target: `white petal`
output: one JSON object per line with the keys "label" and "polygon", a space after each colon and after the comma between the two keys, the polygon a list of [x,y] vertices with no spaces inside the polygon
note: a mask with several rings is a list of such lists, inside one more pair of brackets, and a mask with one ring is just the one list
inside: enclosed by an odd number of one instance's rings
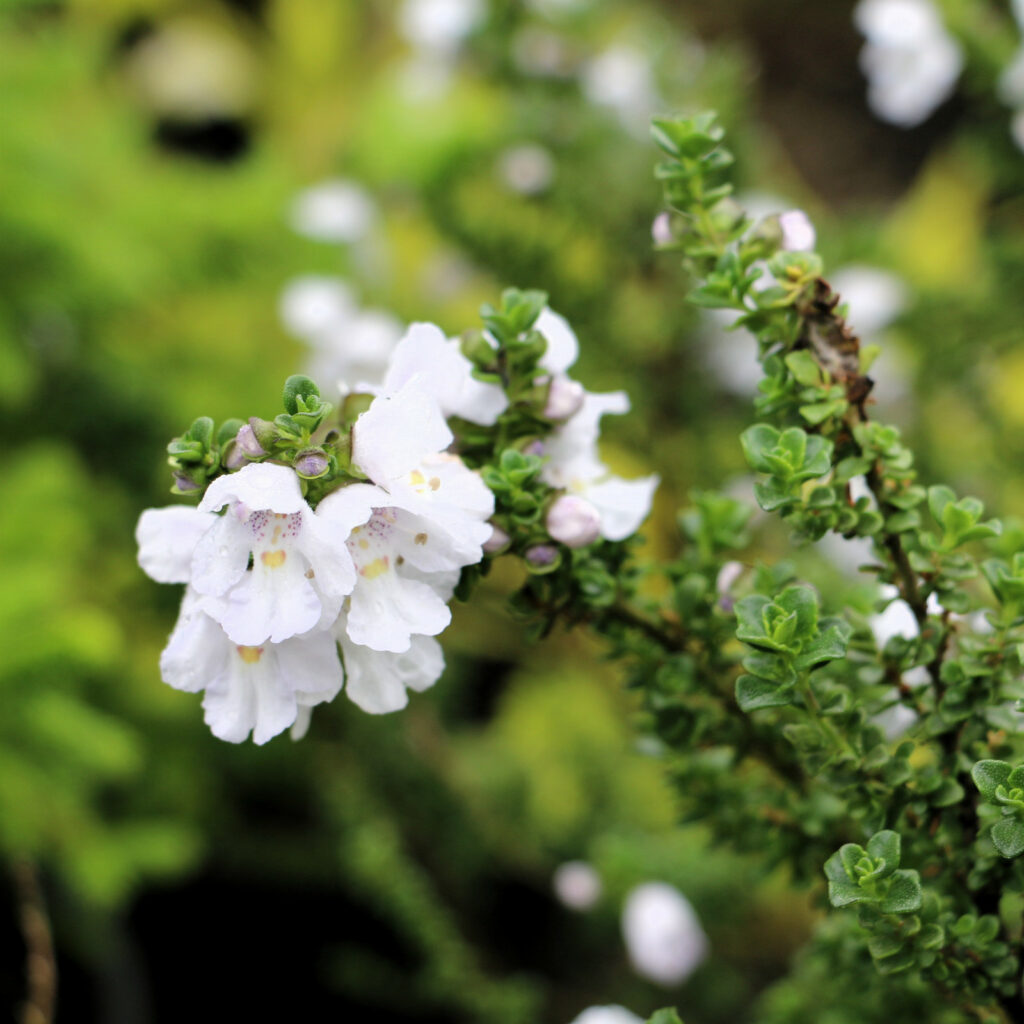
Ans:
{"label": "white petal", "polygon": [[161,678],[169,685],[185,692],[198,692],[224,672],[231,644],[219,625],[202,612],[197,596],[189,587],[184,596],[178,620],[160,659]]}
{"label": "white petal", "polygon": [[553,374],[565,373],[577,360],[579,352],[578,340],[568,322],[564,317],[548,308],[544,308],[534,325],[535,329],[544,335],[547,342],[547,350],[538,364],[544,369]]}
{"label": "white petal", "polygon": [[192,585],[198,593],[210,595],[222,595],[239,582],[245,574],[252,545],[252,535],[246,524],[230,513],[223,516],[214,516],[214,523],[199,540],[192,555],[191,573]]}
{"label": "white petal", "polygon": [[598,510],[601,520],[601,534],[605,539],[615,541],[622,540],[634,534],[649,514],[654,494],[659,482],[658,476],[653,475],[635,480],[629,480],[613,477],[598,483],[590,484],[582,493]]}
{"label": "white petal", "polygon": [[347,622],[347,634],[353,642],[381,651],[400,653],[408,650],[413,634],[435,635],[443,631],[450,622],[451,612],[447,605],[432,587],[420,581],[402,577],[391,567],[374,576],[366,575],[359,580],[352,595]]}
{"label": "white petal", "polygon": [[289,732],[290,737],[294,742],[303,739],[306,735],[311,724],[312,708],[309,706],[300,704],[297,709],[296,719]]}
{"label": "white petal", "polygon": [[297,709],[295,694],[281,678],[275,651],[270,644],[262,648],[235,647],[230,655],[228,670],[207,686],[203,704],[205,720],[217,738],[236,743],[244,741],[251,731],[254,742],[262,744],[289,727],[295,720]]}
{"label": "white petal", "polygon": [[353,428],[353,462],[375,482],[382,485],[410,471],[428,456],[447,448],[453,438],[436,402],[421,389],[414,377],[392,395],[378,395],[366,411],[359,416]]}
{"label": "white petal", "polygon": [[166,508],[145,510],[141,515],[134,535],[139,546],[138,561],[141,567],[152,579],[162,583],[182,583],[190,581],[192,556],[196,545],[217,519],[214,514],[199,511],[195,508],[184,506],[172,506]]}
{"label": "white petal", "polygon": [[276,643],[309,631],[319,624],[325,612],[321,599],[306,573],[306,562],[291,552],[282,565],[269,567],[259,559],[254,559],[253,567],[225,596],[212,595],[202,598],[202,609],[217,621],[235,644],[253,646],[269,642]]}
{"label": "white petal", "polygon": [[215,511],[230,503],[236,503],[248,511],[266,510],[284,514],[298,512],[308,507],[302,496],[299,479],[291,468],[270,463],[253,463],[232,474],[219,477],[210,484],[199,506],[200,511]]}
{"label": "white petal", "polygon": [[344,675],[338,653],[336,639],[332,631],[322,630],[293,638],[275,646],[280,674],[283,682],[294,694],[301,705],[309,706],[331,700],[341,691],[344,681]]}
{"label": "white petal", "polygon": [[440,645],[433,637],[415,636],[407,652],[395,654],[375,651],[352,642],[342,629],[339,634],[345,662],[346,692],[350,699],[365,711],[375,714],[388,713],[405,707],[408,701],[407,689],[422,691],[433,685],[444,670],[444,659]]}

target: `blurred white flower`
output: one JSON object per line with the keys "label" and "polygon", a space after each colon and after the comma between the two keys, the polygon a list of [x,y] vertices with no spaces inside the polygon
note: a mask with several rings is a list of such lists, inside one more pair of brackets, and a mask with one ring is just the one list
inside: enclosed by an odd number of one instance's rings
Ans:
{"label": "blurred white flower", "polygon": [[644,1024],[642,1019],[620,1005],[593,1006],[585,1010],[574,1019],[570,1024]]}
{"label": "blurred white flower", "polygon": [[789,251],[809,251],[814,249],[816,238],[816,233],[813,224],[808,216],[804,211],[797,209],[792,209],[778,215],[779,224],[782,230],[783,236],[782,249]]}
{"label": "blurred white flower", "polygon": [[380,310],[364,310],[359,307],[350,288],[343,282],[335,278],[308,275],[289,282],[278,305],[282,323],[289,332],[307,343],[313,350],[305,371],[326,390],[333,386],[344,395],[359,386],[377,387],[382,383],[394,351],[403,333],[402,323],[391,314]]}
{"label": "blurred white flower", "polygon": [[363,187],[354,182],[338,179],[326,181],[302,191],[292,203],[289,220],[293,229],[300,234],[318,241],[349,243],[357,241],[366,235],[375,219],[376,211],[371,197]]}
{"label": "blurred white flower", "polygon": [[557,33],[532,26],[526,26],[517,33],[513,41],[512,50],[513,58],[518,69],[525,74],[537,76],[558,77],[567,77],[571,74],[572,62],[566,40]]}
{"label": "blurred white flower", "polygon": [[692,906],[678,889],[664,882],[650,882],[636,887],[628,894],[622,917],[622,929],[630,960],[637,973],[665,987],[674,987],[685,981],[705,958],[708,948],[707,940]]}
{"label": "blurred white flower", "polygon": [[658,102],[656,89],[649,57],[641,50],[622,43],[611,47],[586,63],[581,71],[581,85],[585,97],[594,104],[608,107],[615,111],[626,128],[637,134],[647,131],[647,122]]}
{"label": "blurred white flower", "polygon": [[284,327],[293,335],[308,341],[328,337],[357,314],[358,309],[353,292],[344,282],[336,278],[312,275],[306,275],[289,282],[282,293],[279,305],[279,314]]}
{"label": "blurred white flower", "polygon": [[552,182],[555,174],[555,162],[550,152],[542,146],[534,144],[523,144],[506,149],[499,157],[497,166],[500,179],[509,189],[524,195],[536,195],[546,190]]}
{"label": "blurred white flower", "polygon": [[561,903],[571,909],[580,911],[587,910],[594,906],[600,898],[603,886],[597,871],[587,862],[576,860],[563,863],[554,872],[552,881],[554,892]]}
{"label": "blurred white flower", "polygon": [[906,128],[911,128],[925,121],[953,92],[963,66],[961,47],[945,28],[940,13],[930,0],[860,0],[854,12],[854,23],[867,39],[860,56],[860,66],[868,80],[868,103],[881,120]]}
{"label": "blurred white flower", "polygon": [[850,264],[839,268],[828,276],[834,290],[849,308],[849,323],[861,339],[876,335],[904,311],[908,300],[908,290],[902,279],[889,271],[863,264]]}
{"label": "blurred white flower", "polygon": [[415,47],[441,55],[448,55],[457,50],[464,40],[479,24],[485,12],[484,0],[405,0],[398,17],[398,27],[403,36]]}

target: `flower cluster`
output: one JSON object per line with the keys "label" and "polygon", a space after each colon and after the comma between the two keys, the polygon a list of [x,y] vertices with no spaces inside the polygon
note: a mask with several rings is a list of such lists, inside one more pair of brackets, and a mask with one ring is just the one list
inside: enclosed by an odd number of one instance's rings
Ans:
{"label": "flower cluster", "polygon": [[940,13],[930,0],[860,0],[855,11],[855,23],[867,40],[860,56],[861,67],[868,80],[868,101],[874,113],[882,120],[905,128],[912,128],[922,123],[952,95],[963,66],[963,53],[958,43],[946,30]]}
{"label": "flower cluster", "polygon": [[543,520],[551,547],[581,548],[600,538],[622,540],[636,530],[648,512],[656,478],[628,482],[612,476],[597,455],[600,416],[629,408],[625,394],[591,395],[565,374],[577,356],[578,341],[564,319],[541,306],[540,293],[510,293],[494,332],[479,332],[470,348],[428,323],[414,323],[392,350],[380,382],[345,389],[336,419],[310,378],[290,377],[283,393],[286,412],[272,420],[229,421],[217,432],[205,417],[169,445],[177,492],[199,497],[198,505],[146,510],[137,527],[140,566],[157,582],[186,584],[180,617],[160,661],[163,680],[182,691],[204,691],[205,718],[215,735],[225,740],[265,742],[291,726],[293,737],[305,733],[313,705],[333,699],[344,687],[351,701],[373,714],[404,708],[410,690],[425,690],[438,679],[445,663],[436,637],[451,621],[449,604],[464,569],[511,545],[517,527],[496,513],[495,495],[485,481],[489,463],[530,456],[541,468],[528,499],[532,532]]}

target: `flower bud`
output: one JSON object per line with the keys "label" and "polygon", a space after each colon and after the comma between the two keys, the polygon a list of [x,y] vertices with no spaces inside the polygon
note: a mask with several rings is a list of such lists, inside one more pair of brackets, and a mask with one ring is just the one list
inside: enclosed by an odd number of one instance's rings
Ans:
{"label": "flower bud", "polygon": [[782,248],[787,251],[809,251],[814,248],[816,239],[815,229],[807,214],[797,208],[783,213],[778,216],[778,222],[783,234]]}
{"label": "flower bud", "polygon": [[200,489],[200,485],[188,476],[181,472],[177,472],[173,474],[174,481],[174,485],[173,489],[179,493],[189,493],[194,492]]}
{"label": "flower bud", "polygon": [[313,448],[302,451],[297,455],[294,465],[295,469],[299,476],[308,479],[315,479],[322,476],[328,472],[330,463],[326,454],[321,448]]}
{"label": "flower bud", "polygon": [[661,211],[652,223],[651,232],[652,238],[655,244],[661,246],[670,245],[674,240],[671,224],[670,214],[666,211]]}
{"label": "flower bud", "polygon": [[490,554],[500,552],[508,546],[511,540],[506,531],[496,524],[491,524],[492,528],[492,533],[488,540],[483,543],[482,547],[484,552]]}
{"label": "flower bud", "polygon": [[580,548],[593,543],[600,535],[600,516],[596,508],[588,501],[575,495],[564,495],[555,500],[548,510],[546,518],[546,527],[551,537],[571,548]]}
{"label": "flower bud", "polygon": [[581,384],[562,374],[557,374],[551,380],[546,403],[543,412],[543,416],[548,419],[558,421],[567,420],[582,408],[585,396],[585,390]]}
{"label": "flower bud", "polygon": [[225,468],[230,471],[235,471],[240,469],[250,461],[242,448],[236,440],[229,443],[226,454],[222,459],[222,463]]}
{"label": "flower bud", "polygon": [[248,459],[255,459],[264,457],[267,453],[259,442],[251,424],[245,424],[239,430],[235,438],[236,449]]}
{"label": "flower bud", "polygon": [[551,566],[555,564],[559,557],[558,549],[552,545],[542,544],[532,546],[526,551],[524,556],[528,564],[537,568]]}

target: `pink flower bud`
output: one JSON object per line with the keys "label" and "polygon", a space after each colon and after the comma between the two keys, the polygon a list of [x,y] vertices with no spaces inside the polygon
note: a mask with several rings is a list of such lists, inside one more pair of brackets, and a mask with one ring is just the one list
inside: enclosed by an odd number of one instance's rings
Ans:
{"label": "pink flower bud", "polygon": [[490,537],[482,546],[484,552],[491,554],[496,553],[504,549],[510,542],[510,538],[506,531],[492,523],[492,533]]}
{"label": "pink flower bud", "polygon": [[600,535],[600,516],[596,508],[589,502],[582,498],[572,495],[565,495],[555,500],[548,510],[546,518],[546,527],[551,537],[571,548],[580,548],[593,543]]}
{"label": "pink flower bud", "polygon": [[581,384],[564,375],[560,374],[552,378],[549,388],[547,400],[543,413],[544,418],[557,421],[567,420],[582,408],[585,397],[585,390]]}
{"label": "pink flower bud", "polygon": [[236,441],[231,444],[226,457],[223,461],[224,467],[231,471],[235,471],[240,469],[249,463],[249,459],[240,445]]}
{"label": "pink flower bud", "polygon": [[295,469],[299,476],[308,479],[315,479],[327,473],[330,464],[327,456],[322,450],[313,448],[300,452],[295,461]]}
{"label": "pink flower bud", "polygon": [[673,242],[673,236],[670,215],[667,211],[663,211],[657,216],[653,222],[651,230],[652,239],[656,245],[667,245]]}
{"label": "pink flower bud", "polygon": [[558,549],[551,545],[541,544],[529,548],[525,553],[525,559],[532,565],[540,567],[551,565],[555,562],[558,557]]}
{"label": "pink flower bud", "polygon": [[250,424],[245,424],[239,430],[235,439],[236,449],[249,459],[256,459],[265,456],[267,453],[260,444]]}

